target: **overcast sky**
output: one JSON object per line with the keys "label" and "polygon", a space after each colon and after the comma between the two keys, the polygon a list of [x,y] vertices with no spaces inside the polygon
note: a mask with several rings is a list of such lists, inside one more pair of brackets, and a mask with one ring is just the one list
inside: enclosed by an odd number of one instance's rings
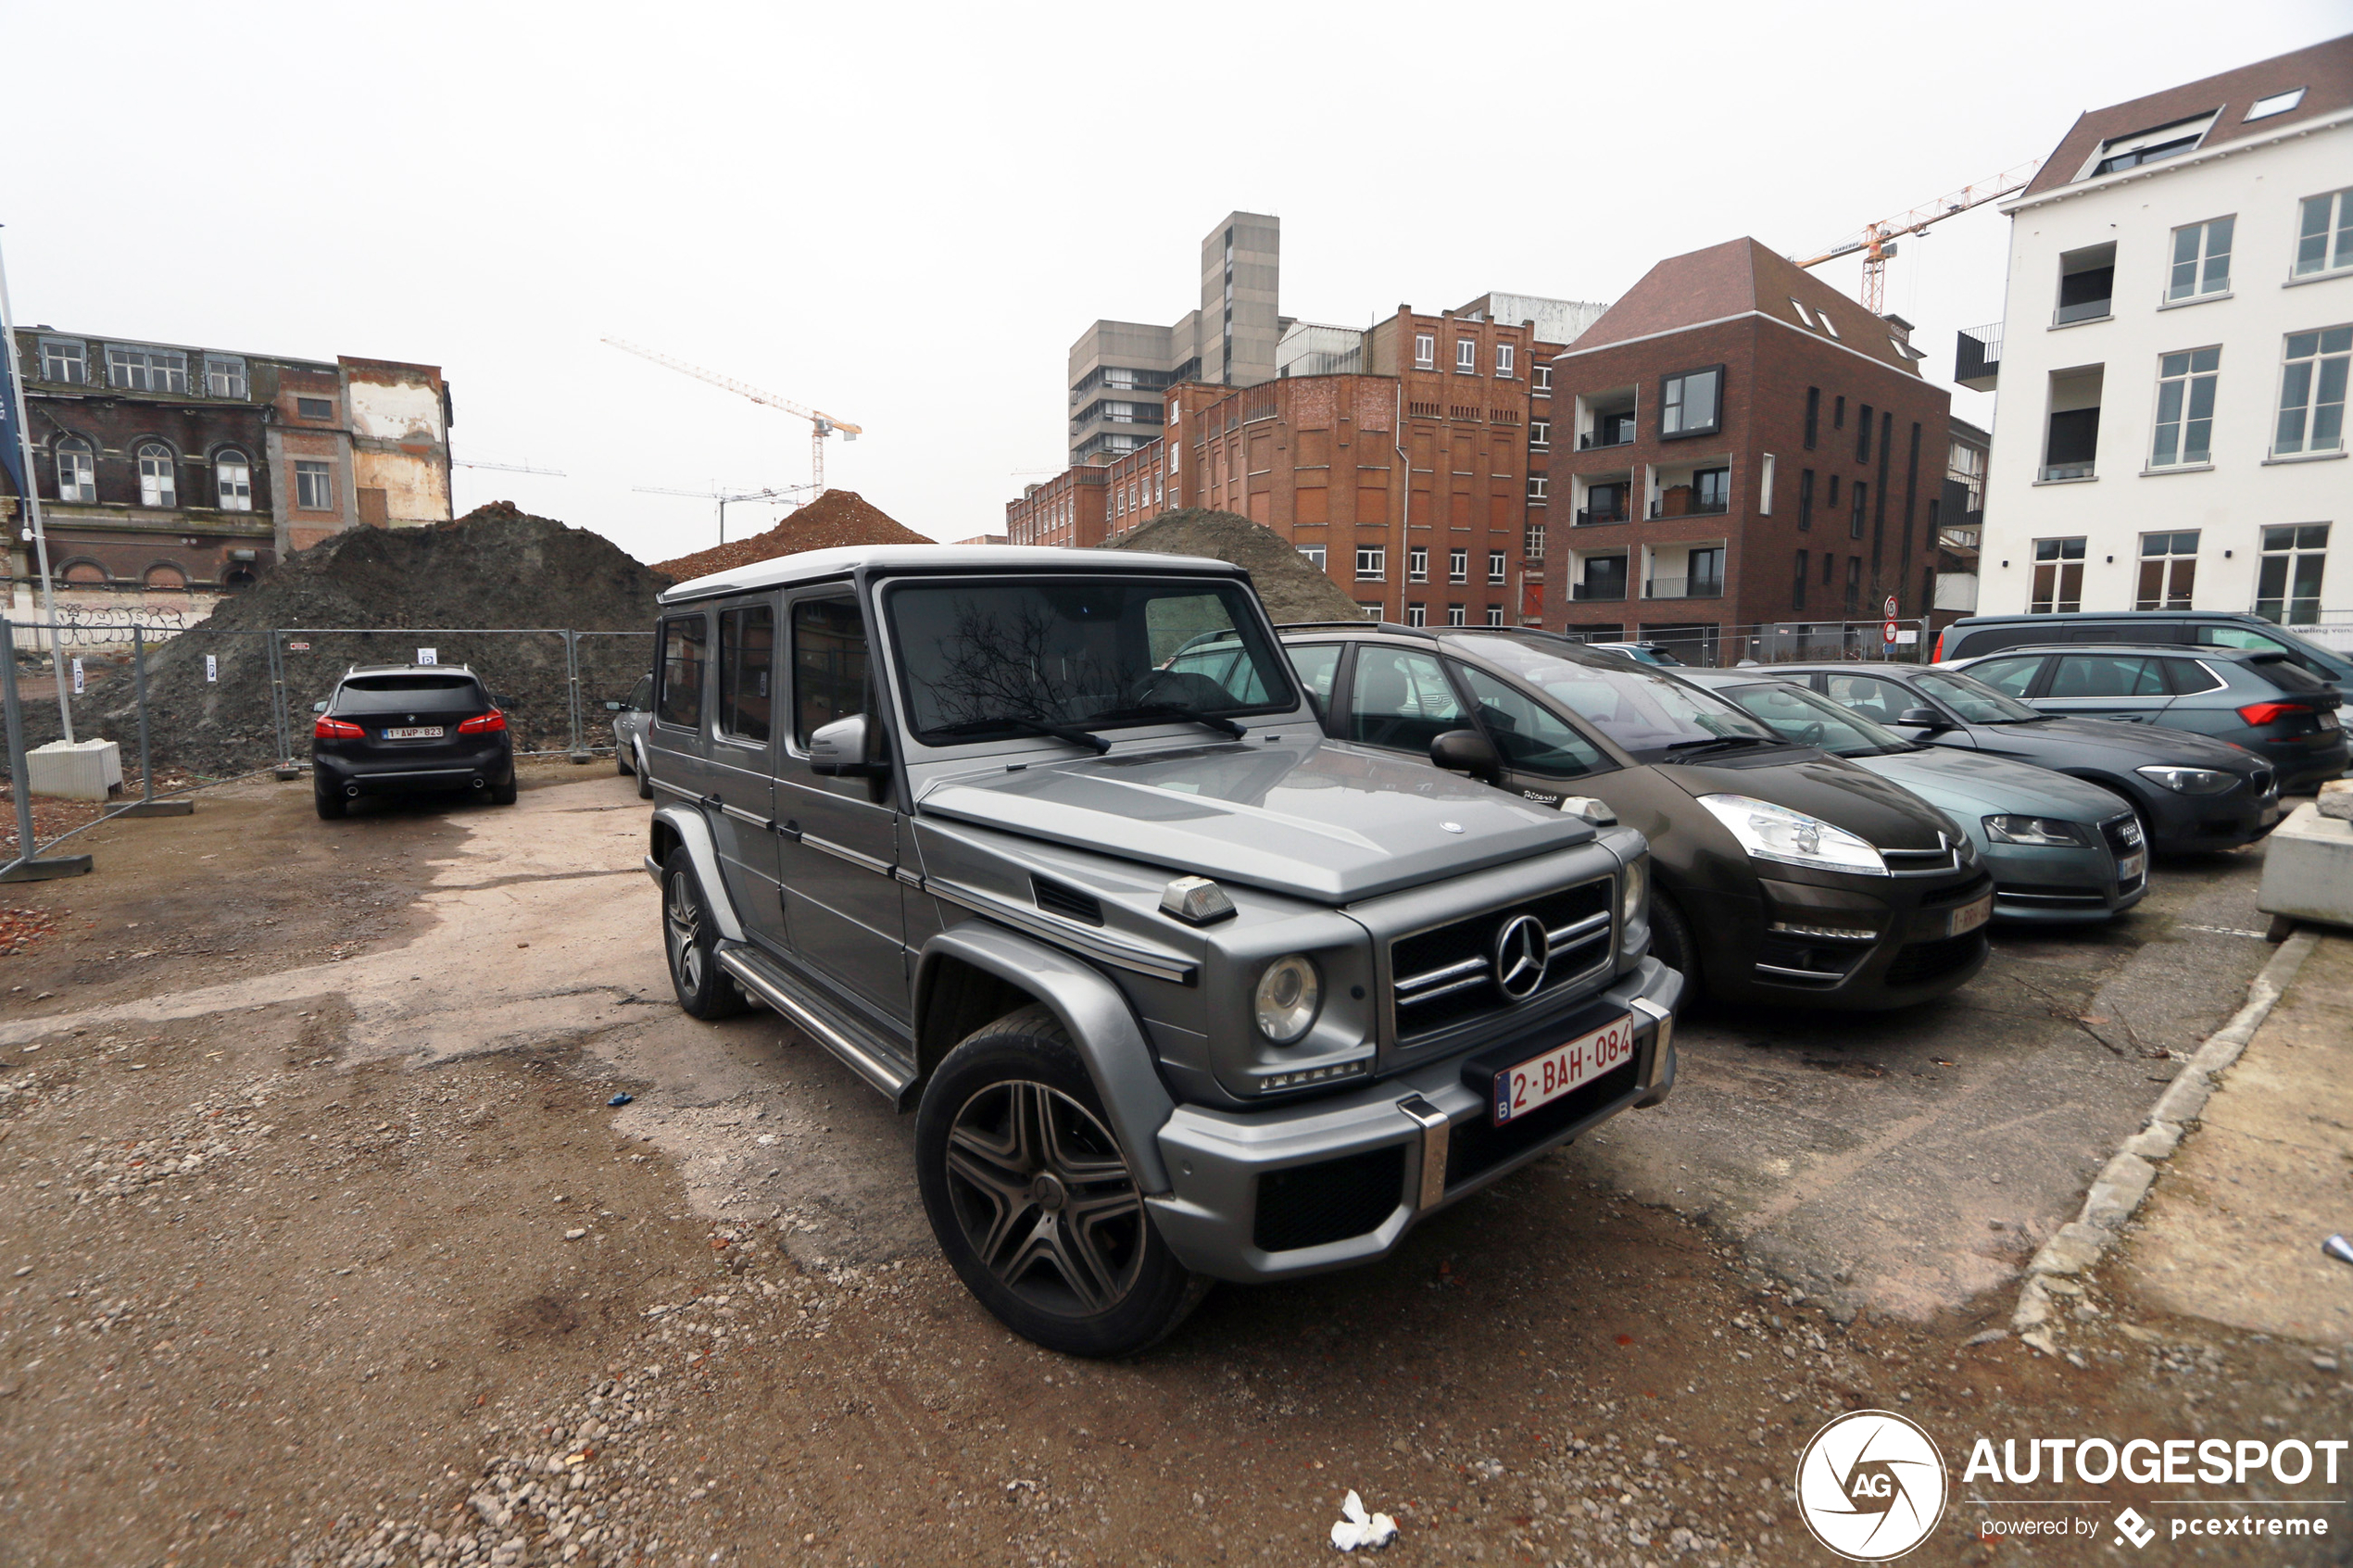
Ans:
{"label": "overcast sky", "polygon": [[[1171,321],[1197,303],[1199,240],[1235,207],[1280,217],[1284,313],[1357,326],[1404,303],[1435,311],[1494,290],[1609,301],[1660,258],[1744,234],[1806,255],[1871,221],[2049,151],[2077,113],[2335,35],[2353,20],[2345,0],[2202,4],[1756,5],[1162,6],[283,5],[0,4],[0,56],[13,62],[11,155],[0,168],[0,231],[19,322],[249,351],[434,362],[453,383],[457,457],[564,470],[562,478],[459,469],[459,509],[498,497],[601,533],[648,561],[713,542],[712,506],[635,488],[794,485],[809,479],[809,425],[601,345],[602,334],[632,338],[865,426],[860,441],[830,444],[827,477],[941,539],[999,530],[1022,471],[1063,465],[1065,350],[1095,317]],[[1953,331],[2000,318],[2007,221],[1989,207],[1904,242],[1888,289],[1941,383],[1951,375]],[[1990,421],[1993,398],[1956,391],[1957,414]],[[1822,275],[1853,293],[1860,266],[1849,258]],[[731,508],[731,537],[777,514]]]}

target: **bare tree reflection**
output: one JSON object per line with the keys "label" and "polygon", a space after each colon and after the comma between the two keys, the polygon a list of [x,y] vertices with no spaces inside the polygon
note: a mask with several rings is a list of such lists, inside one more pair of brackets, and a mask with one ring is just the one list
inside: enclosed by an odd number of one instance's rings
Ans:
{"label": "bare tree reflection", "polygon": [[958,597],[950,631],[940,640],[941,663],[928,682],[944,727],[951,728],[1011,717],[1039,722],[1065,722],[1101,707],[1108,696],[1123,688],[1120,667],[1074,637],[1072,622],[1030,598],[1010,610],[987,610],[969,598]]}

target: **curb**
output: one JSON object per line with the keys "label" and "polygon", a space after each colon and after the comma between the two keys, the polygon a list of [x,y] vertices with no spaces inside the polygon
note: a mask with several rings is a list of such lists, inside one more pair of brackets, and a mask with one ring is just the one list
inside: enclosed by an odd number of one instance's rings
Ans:
{"label": "curb", "polygon": [[2082,1287],[2071,1277],[2096,1264],[2147,1194],[2161,1162],[2171,1156],[2216,1088],[2220,1074],[2235,1062],[2319,943],[2319,934],[2308,929],[2291,935],[2249,985],[2246,1001],[2229,1022],[2205,1040],[2155,1103],[2143,1128],[2122,1144],[2092,1184],[2078,1219],[2061,1227],[2032,1259],[2009,1326],[2024,1342],[2045,1355],[2057,1354],[2049,1331],[2058,1310],[2051,1298],[2079,1295]]}

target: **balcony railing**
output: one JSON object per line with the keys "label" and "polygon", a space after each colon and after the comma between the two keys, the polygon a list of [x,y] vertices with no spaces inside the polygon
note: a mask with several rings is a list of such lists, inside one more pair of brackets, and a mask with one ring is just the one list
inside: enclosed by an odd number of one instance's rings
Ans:
{"label": "balcony railing", "polygon": [[1667,516],[1703,516],[1726,514],[1729,509],[1728,501],[1701,499],[1694,497],[1685,502],[1682,510],[1673,513],[1664,512],[1662,500],[1653,500],[1649,507],[1648,517],[1654,520]]}
{"label": "balcony railing", "polygon": [[2103,297],[2057,307],[2054,316],[2054,325],[2062,325],[2108,317],[2112,312],[2112,299]]}
{"label": "balcony railing", "polygon": [[1644,585],[1644,597],[1654,599],[1713,598],[1722,596],[1723,584],[1721,577],[1681,578],[1651,578]]}
{"label": "balcony railing", "polygon": [[1629,521],[1629,513],[1623,506],[1614,508],[1580,508],[1576,515],[1576,525],[1586,526],[1625,522]]}
{"label": "balcony railing", "polygon": [[1633,444],[1635,437],[1634,427],[1631,420],[1614,424],[1604,424],[1593,431],[1581,433],[1579,438],[1579,450],[1588,450],[1613,447]]}
{"label": "balcony railing", "polygon": [[1574,599],[1579,601],[1623,601],[1627,596],[1627,587],[1623,581],[1613,583],[1579,583],[1572,584]]}
{"label": "balcony railing", "polygon": [[2046,465],[2040,470],[2040,478],[2045,482],[2089,479],[2095,477],[2095,464],[2090,462]]}
{"label": "balcony railing", "polygon": [[1982,392],[1994,390],[1997,382],[2003,345],[2003,323],[1997,323],[1959,331],[1957,339],[1955,380],[1957,383]]}

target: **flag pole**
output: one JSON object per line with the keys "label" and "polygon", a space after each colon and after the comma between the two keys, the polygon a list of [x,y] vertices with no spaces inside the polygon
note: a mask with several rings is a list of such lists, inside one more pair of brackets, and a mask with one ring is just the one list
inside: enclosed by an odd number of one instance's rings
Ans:
{"label": "flag pole", "polygon": [[[23,379],[6,285],[4,254],[0,254],[0,341],[5,341],[9,388],[20,447],[21,486],[40,577],[44,618],[48,625],[49,648],[56,683],[63,738],[69,745],[74,741],[73,724],[39,495],[32,441],[23,394]],[[4,655],[14,659],[13,637]]]}

